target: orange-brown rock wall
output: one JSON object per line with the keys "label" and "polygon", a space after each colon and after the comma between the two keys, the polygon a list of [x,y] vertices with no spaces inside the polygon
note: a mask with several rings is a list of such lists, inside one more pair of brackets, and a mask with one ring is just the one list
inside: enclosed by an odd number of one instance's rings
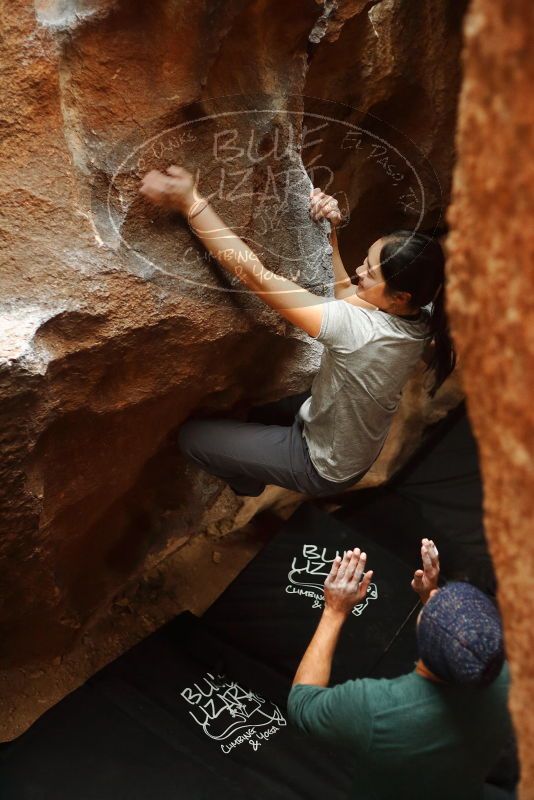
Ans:
{"label": "orange-brown rock wall", "polygon": [[[217,211],[261,252],[266,264],[325,295],[331,260],[326,227],[313,224],[307,214],[306,167],[324,163],[313,179],[327,189],[326,174],[345,192],[353,220],[341,237],[351,267],[394,210],[393,224],[435,223],[447,201],[452,157],[462,5],[452,0],[423,0],[419,15],[403,1],[232,0],[223,3],[159,0],[15,0],[3,18],[2,85],[3,168],[0,203],[2,246],[0,352],[0,544],[2,664],[64,652],[127,580],[203,529],[215,513],[220,484],[183,465],[171,435],[193,410],[215,411],[300,391],[309,385],[318,363],[318,347],[245,295],[208,262],[181,220],[153,212],[140,202],[135,189],[144,170],[174,161],[201,170],[201,189],[214,191]],[[403,133],[395,144],[408,147],[418,169],[397,177],[368,140],[354,153],[335,144],[339,127],[325,128],[315,147],[303,148],[304,131],[298,115],[309,106],[304,94],[346,104],[336,115],[345,124],[362,122],[376,136],[392,129],[370,123],[382,114]],[[419,175],[426,190],[416,206],[401,202]],[[234,116],[224,132],[229,106],[223,95],[238,95],[233,111],[246,112],[246,124]],[[283,175],[292,175],[287,198],[277,196]],[[212,145],[223,132],[227,146],[219,160]],[[233,133],[253,145],[231,151]],[[223,192],[220,167],[232,163]],[[275,203],[278,216],[265,214]],[[204,126],[191,123],[204,115]]]}
{"label": "orange-brown rock wall", "polygon": [[534,513],[534,402],[534,226],[534,8],[528,0],[473,0],[465,25],[464,78],[459,109],[458,158],[453,187],[453,203],[448,215],[452,230],[448,244],[449,307],[460,356],[469,412],[480,447],[484,483],[486,533],[499,580],[499,599],[503,617],[512,677],[511,707],[518,735],[522,771],[521,800],[534,798],[534,716],[531,709],[534,692],[534,538],[532,532]]}

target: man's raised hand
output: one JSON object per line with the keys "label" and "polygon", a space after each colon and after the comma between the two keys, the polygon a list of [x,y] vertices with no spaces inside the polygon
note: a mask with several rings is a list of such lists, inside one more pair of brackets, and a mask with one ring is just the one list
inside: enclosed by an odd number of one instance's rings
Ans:
{"label": "man's raised hand", "polygon": [[421,553],[423,568],[415,571],[411,585],[414,591],[418,593],[422,602],[426,603],[430,596],[431,592],[438,589],[438,584],[440,568],[439,561],[439,553],[433,541],[425,538],[421,541]]}
{"label": "man's raised hand", "polygon": [[310,193],[310,215],[315,222],[323,218],[328,219],[334,227],[338,226],[341,222],[343,218],[339,206],[338,201],[333,197],[326,194],[319,188],[315,187]]}
{"label": "man's raised hand", "polygon": [[372,571],[365,571],[367,557],[365,552],[361,553],[359,548],[345,552],[343,558],[337,555],[324,585],[325,608],[345,616],[351,613],[354,606],[363,601],[366,595],[373,573]]}

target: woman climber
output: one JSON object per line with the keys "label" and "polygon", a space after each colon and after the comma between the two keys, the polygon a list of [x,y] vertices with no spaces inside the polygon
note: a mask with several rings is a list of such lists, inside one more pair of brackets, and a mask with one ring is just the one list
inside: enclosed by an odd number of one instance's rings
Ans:
{"label": "woman climber", "polygon": [[182,167],[170,166],[165,173],[152,169],[141,181],[140,193],[154,204],[181,212],[188,220],[192,230],[225,269],[236,276],[265,303],[324,345],[320,366],[309,392],[255,409],[247,422],[230,419],[189,420],[182,425],[178,436],[182,452],[204,470],[227,481],[238,495],[258,496],[269,483],[318,497],[339,492],[360,480],[378,457],[398,405],[403,387],[429,342],[433,339],[433,354],[429,366],[435,370],[434,392],[456,365],[444,308],[444,254],[438,241],[420,233],[400,231],[381,237],[371,245],[363,263],[356,269],[355,286],[344,267],[339,252],[336,229],[342,217],[336,200],[316,187],[310,194],[310,215],[316,221],[322,218],[330,220],[336,300],[316,296],[295,283],[266,269],[249,246],[224,224],[207,199],[200,196],[191,174]]}

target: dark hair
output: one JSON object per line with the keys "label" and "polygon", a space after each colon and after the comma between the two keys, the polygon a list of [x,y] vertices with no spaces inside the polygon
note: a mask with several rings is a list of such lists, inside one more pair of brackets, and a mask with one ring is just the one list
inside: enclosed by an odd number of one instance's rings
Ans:
{"label": "dark hair", "polygon": [[433,396],[439,387],[454,368],[456,363],[456,356],[450,335],[448,321],[445,309],[445,259],[443,250],[438,240],[428,235],[406,230],[400,230],[384,236],[380,257],[380,267],[388,289],[392,292],[408,292],[411,296],[411,305],[416,309],[431,303],[430,329],[434,342],[434,351],[428,368],[435,371],[435,381],[430,393]]}

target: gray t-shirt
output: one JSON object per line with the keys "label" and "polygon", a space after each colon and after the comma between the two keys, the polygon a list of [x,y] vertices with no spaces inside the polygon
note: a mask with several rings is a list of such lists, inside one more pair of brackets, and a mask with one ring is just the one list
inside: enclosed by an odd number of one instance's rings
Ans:
{"label": "gray t-shirt", "polygon": [[430,337],[428,325],[429,311],[423,308],[417,320],[408,320],[377,310],[370,310],[355,306],[342,299],[325,303],[321,329],[316,339],[324,345],[320,366],[312,385],[312,395],[303,403],[298,413],[303,422],[303,430],[312,462],[320,475],[333,482],[342,482],[365,473],[374,462],[382,449],[394,414],[398,407],[402,389],[421,356]]}

